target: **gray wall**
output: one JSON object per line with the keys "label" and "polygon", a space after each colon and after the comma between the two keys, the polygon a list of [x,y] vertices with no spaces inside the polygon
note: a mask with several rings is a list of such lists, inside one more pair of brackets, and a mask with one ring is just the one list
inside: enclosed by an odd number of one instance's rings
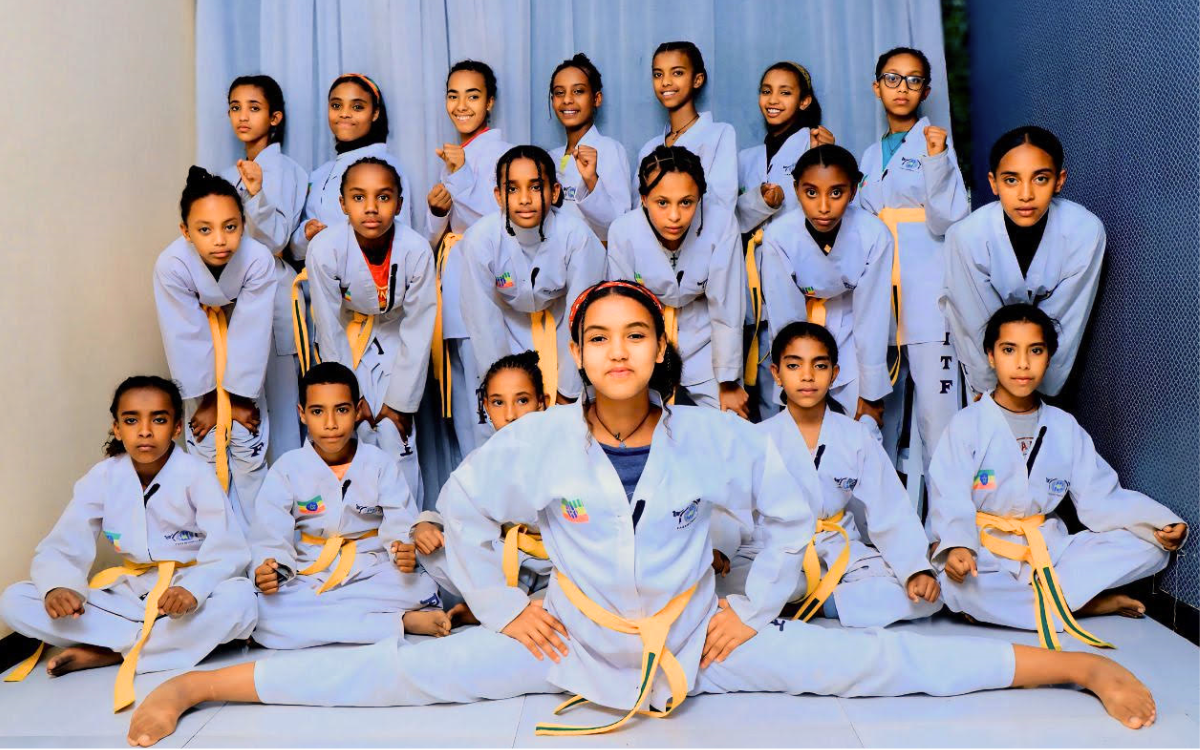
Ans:
{"label": "gray wall", "polygon": [[[1198,321],[1200,317],[1200,219],[1200,114],[1198,110],[1200,14],[1195,0],[1165,0],[1152,4],[1102,0],[1062,4],[1034,0],[974,1],[969,4],[975,206],[994,199],[986,180],[988,151],[998,135],[1019,124],[1039,124],[1055,132],[1064,143],[1068,177],[1063,195],[1086,206],[1103,220],[1108,234],[1106,274],[1092,318],[1089,347],[1081,354],[1068,403],[1126,486],[1142,491],[1174,509],[1195,529],[1198,519],[1200,432]],[[1193,607],[1200,606],[1200,555],[1191,549],[1158,579],[1160,587]]]}

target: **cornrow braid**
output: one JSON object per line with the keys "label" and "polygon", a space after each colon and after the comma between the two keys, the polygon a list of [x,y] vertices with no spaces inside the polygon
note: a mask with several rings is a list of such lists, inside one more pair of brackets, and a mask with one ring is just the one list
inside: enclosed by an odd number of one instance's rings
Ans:
{"label": "cornrow braid", "polygon": [[352,170],[357,167],[363,165],[374,165],[382,167],[391,174],[396,188],[397,198],[403,198],[403,192],[402,183],[398,172],[394,166],[385,160],[375,157],[363,157],[350,165],[343,173],[339,189],[339,193],[344,194],[348,178]]}
{"label": "cornrow braid", "polygon": [[528,350],[502,357],[492,364],[485,375],[477,391],[479,424],[486,424],[487,420],[486,409],[487,389],[491,381],[496,375],[505,370],[513,369],[522,371],[528,376],[533,384],[536,399],[541,403],[545,402],[545,390],[543,377],[539,365],[540,358],[537,352],[532,350]]}
{"label": "cornrow braid", "polygon": [[538,227],[539,241],[545,241],[544,226],[547,214],[551,205],[558,207],[559,201],[548,205],[546,195],[553,192],[553,188],[557,183],[556,172],[553,160],[545,150],[533,145],[518,145],[510,149],[501,156],[496,165],[496,185],[500,189],[504,202],[505,230],[511,236],[516,236],[512,226],[508,204],[507,189],[511,164],[520,159],[528,159],[534,162],[538,179],[542,182],[541,203],[541,217]]}
{"label": "cornrow braid", "polygon": [[684,147],[660,145],[643,158],[638,169],[639,193],[644,198],[658,185],[667,173],[680,173],[690,175],[695,182],[700,194],[699,208],[700,220],[697,235],[702,233],[704,216],[703,211],[703,197],[708,189],[703,166],[698,156]]}

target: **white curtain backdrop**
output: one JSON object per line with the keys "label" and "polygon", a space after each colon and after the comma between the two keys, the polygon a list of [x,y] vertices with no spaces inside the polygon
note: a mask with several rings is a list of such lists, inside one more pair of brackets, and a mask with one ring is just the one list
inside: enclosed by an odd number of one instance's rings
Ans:
{"label": "white curtain backdrop", "polygon": [[342,72],[366,73],[381,86],[391,122],[390,149],[399,157],[421,201],[437,174],[436,148],[455,137],[443,105],[444,80],[451,62],[468,57],[485,61],[497,72],[499,93],[492,120],[510,142],[532,142],[547,148],[563,143],[563,131],[547,107],[549,76],[556,64],[580,50],[589,55],[604,76],[604,101],[597,124],[604,133],[621,140],[632,158],[666,120],[653,94],[649,67],[653,50],[663,40],[693,40],[702,51],[710,77],[698,107],[735,126],[739,149],[761,141],[764,134],[757,103],[757,83],[763,70],[778,59],[799,62],[810,70],[828,129],[857,156],[886,126],[871,88],[875,60],[880,52],[899,44],[922,49],[932,61],[933,90],[923,109],[933,122],[950,129],[939,0],[596,0],[197,0],[196,47],[198,163],[213,170],[227,166],[242,154],[225,115],[228,85],[236,76],[261,72],[275,77],[284,90],[287,114],[285,152],[309,170],[333,156],[333,140],[326,123],[325,101],[330,83]]}

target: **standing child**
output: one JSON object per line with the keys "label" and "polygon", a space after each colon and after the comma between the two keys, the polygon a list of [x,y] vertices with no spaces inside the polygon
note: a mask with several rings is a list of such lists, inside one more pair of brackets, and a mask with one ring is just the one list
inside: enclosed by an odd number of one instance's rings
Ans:
{"label": "standing child", "polygon": [[[526,351],[503,357],[491,365],[478,392],[480,421],[489,420],[497,432],[525,415],[544,410],[550,406],[535,351]],[[494,544],[504,549],[503,564],[507,582],[530,593],[546,589],[551,570],[536,524],[506,524]],[[447,568],[443,518],[437,511],[424,511],[411,531],[420,564],[451,595],[461,600],[461,593],[451,580]],[[469,612],[464,604],[458,611]],[[457,611],[451,608],[450,613],[457,617]]]}
{"label": "standing child", "polygon": [[[1088,645],[1111,647],[1081,627],[1074,617],[1115,613],[1138,617],[1146,610],[1142,603],[1111,590],[1160,571],[1168,564],[1169,552],[1181,548],[1188,528],[1176,514],[1145,495],[1121,487],[1115,472],[1098,454],[1091,439],[1070,414],[1041,402],[1037,392],[1059,347],[1054,321],[1042,310],[1025,302],[1000,308],[988,320],[982,344],[997,383],[995,390],[954,417],[939,446],[930,471],[930,522],[934,564],[943,570],[942,587],[948,607],[980,621],[1038,631],[1043,648],[1059,649],[1057,631],[1063,629]],[[1071,535],[1053,512],[1069,496],[1086,531]]]}
{"label": "standing child", "polygon": [[[851,696],[927,693],[947,695],[1012,686],[1079,683],[1099,696],[1107,711],[1131,729],[1149,725],[1155,719],[1155,704],[1147,688],[1119,664],[1093,654],[1048,652],[990,638],[936,637],[877,629],[857,632],[774,619],[802,572],[800,553],[814,529],[805,491],[817,481],[809,461],[805,486],[798,485],[769,439],[749,424],[711,409],[661,406],[678,381],[678,357],[666,338],[661,306],[643,286],[605,281],[576,301],[571,323],[573,356],[594,388],[594,398],[526,417],[502,431],[460,467],[442,493],[451,569],[483,626],[405,648],[394,637],[368,647],[324,653],[302,652],[176,677],[151,694],[130,720],[128,742],[147,747],[173,732],[182,713],[204,700],[311,705],[418,705],[500,699],[533,693],[580,692],[557,711],[591,701],[623,711],[624,717],[592,726],[539,723],[536,734],[562,737],[608,732],[627,724],[643,708],[656,717],[671,713],[690,695],[744,691]],[[743,515],[758,511],[764,544],[749,573],[745,596],[716,597],[709,524],[719,508]],[[493,543],[504,518],[538,521],[556,571],[543,604],[506,584]]]}
{"label": "standing child", "polygon": [[239,76],[231,84],[228,95],[228,113],[235,135],[244,145],[245,157],[221,173],[222,178],[234,185],[242,199],[246,218],[246,234],[262,244],[275,255],[276,286],[273,315],[273,345],[266,372],[265,395],[272,428],[272,439],[268,452],[269,461],[301,445],[300,423],[296,417],[298,366],[292,326],[291,286],[296,274],[288,262],[288,244],[299,223],[306,196],[307,175],[301,166],[281,152],[286,125],[283,94],[277,82],[268,75]]}
{"label": "standing child", "polygon": [[982,207],[951,229],[946,235],[945,284],[939,303],[949,325],[955,349],[974,393],[985,393],[996,385],[985,351],[978,345],[988,318],[1003,305],[1022,302],[1036,305],[1061,325],[1060,350],[1050,363],[1040,391],[1050,397],[1058,394],[1071,373],[1097,292],[1106,239],[1103,223],[1084,207],[1059,196],[1066,178],[1062,145],[1054,134],[1037,126],[1023,126],[1001,136],[993,146],[989,161],[989,183],[1000,200]]}
{"label": "standing child", "polygon": [[285,455],[272,466],[262,490],[251,537],[255,583],[260,592],[258,625],[253,638],[267,648],[292,649],[331,643],[369,643],[406,633],[441,636],[450,632],[449,618],[441,610],[434,581],[418,568],[412,551],[394,558],[389,550],[394,542],[406,543],[418,508],[393,458],[354,437],[359,398],[358,379],[344,364],[324,361],[307,371],[301,381],[301,413],[310,437],[306,445]]}
{"label": "standing child", "polygon": [[[766,228],[762,249],[763,289],[770,332],[775,338],[789,322],[807,320],[827,328],[834,336],[841,351],[849,354],[836,377],[831,394],[854,419],[863,421],[878,438],[883,419],[883,399],[892,390],[887,367],[887,349],[891,318],[889,296],[894,241],[885,225],[869,213],[851,205],[861,175],[852,154],[840,146],[828,144],[815,147],[801,156],[792,173],[795,193],[801,208],[776,219]],[[777,388],[764,376],[762,392],[773,396],[762,407],[764,416],[776,413],[780,407]]]}
{"label": "standing child", "polygon": [[608,279],[633,279],[649,288],[666,306],[668,338],[684,358],[680,392],[693,404],[732,411],[748,419],[748,396],[741,385],[742,329],[745,312],[745,267],[741,260],[739,239],[731,222],[705,222],[704,207],[708,194],[706,175],[698,156],[680,146],[658,146],[642,160],[637,174],[642,205],[614,222],[610,234],[607,273]]}
{"label": "standing child", "polygon": [[[551,157],[542,149],[529,145],[510,148],[497,163],[495,199],[502,211],[482,218],[463,236],[462,316],[478,361],[486,364],[530,348],[538,352],[546,395],[559,402],[579,397],[583,385],[569,353],[567,315],[571,301],[584,289],[604,277],[605,250],[583,220],[554,211],[562,196]],[[487,371],[484,366],[473,375],[480,381]],[[492,431],[484,426],[479,435],[483,440]]]}
{"label": "standing child", "polygon": [[631,208],[629,163],[623,145],[618,141],[601,134],[594,123],[603,98],[601,74],[586,55],[578,53],[555,68],[550,84],[550,103],[567,135],[566,145],[550,152],[557,166],[556,176],[563,189],[563,211],[583,218],[602,243],[607,241],[609,224]]}
{"label": "standing child", "polygon": [[895,341],[900,356],[892,376],[894,387],[885,408],[885,446],[894,459],[906,414],[905,393],[911,375],[916,426],[912,440],[919,441],[925,475],[940,434],[960,405],[957,359],[949,340],[947,323],[936,303],[942,288],[944,261],[942,243],[948,228],[969,213],[965,188],[947,132],[918,114],[919,104],[929,96],[931,69],[927,57],[918,50],[900,47],[884,52],[877,61],[873,88],[887,115],[888,129],[880,141],[869,146],[860,161],[865,175],[857,193],[860,205],[883,220],[893,235],[892,302],[896,317]]}
{"label": "standing child", "polygon": [[[822,609],[848,627],[886,626],[898,621],[930,616],[941,608],[939,588],[927,555],[927,541],[920,522],[891,463],[873,432],[846,417],[839,404],[828,397],[838,373],[838,345],[830,331],[812,322],[794,322],[784,326],[773,344],[771,374],[786,396],[787,409],[760,425],[790,467],[809,456],[819,475],[820,495],[810,499],[818,531],[805,552],[805,575],[790,599],[800,605],[795,618],[807,620]],[[718,580],[718,590],[741,594],[749,567],[761,543],[752,538],[745,542],[726,577]],[[864,520],[871,543],[864,542],[855,518]]]}
{"label": "standing child", "polygon": [[[697,112],[695,100],[707,82],[707,74],[700,50],[690,40],[660,43],[652,58],[652,75],[655,95],[669,115],[663,134],[650,139],[640,150],[638,156],[639,165],[658,146],[678,146],[687,149],[699,157],[709,187],[710,225],[723,230],[723,222],[733,222],[738,192],[738,161],[735,131],[731,125],[714,121],[711,112]],[[633,182],[634,191],[638,189],[638,182]]]}
{"label": "standing child", "polygon": [[356,372],[363,400],[359,438],[387,453],[397,463],[420,508],[422,497],[422,480],[415,448],[414,419],[425,384],[435,304],[433,255],[425,238],[396,220],[404,202],[399,175],[390,163],[368,156],[349,166],[343,174],[340,201],[348,221],[324,230],[310,245],[308,272],[319,359],[339,362]]}
{"label": "standing child", "polygon": [[[338,77],[331,85],[327,99],[328,125],[334,137],[336,156],[313,171],[310,178],[303,219],[292,236],[291,249],[293,259],[304,262],[310,241],[326,227],[345,220],[340,205],[340,187],[342,176],[348,166],[366,157],[374,157],[389,162],[401,176],[401,189],[404,194],[411,195],[409,183],[396,159],[388,150],[389,124],[387,110],[381,91],[373,80],[360,73],[347,73]],[[396,218],[403,225],[419,228],[409,207],[405,206]]]}
{"label": "standing child", "polygon": [[420,411],[423,432],[437,450],[428,452],[427,457],[441,459],[439,470],[431,472],[439,482],[475,447],[477,438],[474,397],[479,367],[461,311],[460,286],[463,270],[462,251],[450,252],[463,233],[483,216],[496,211],[495,188],[496,165],[501,155],[510,148],[499,129],[490,127],[490,114],[496,102],[497,89],[495,73],[483,62],[467,59],[453,64],[446,79],[445,108],[458,136],[458,143],[445,143],[435,154],[442,160],[441,179],[427,195],[426,219],[430,243],[437,248],[435,255],[437,305],[432,342],[432,384],[437,386],[438,419],[430,409]]}
{"label": "standing child", "polygon": [[[111,402],[112,436],[106,447],[107,457],[76,483],[72,499],[48,536],[37,547],[31,569],[32,580],[11,585],[0,600],[2,619],[17,632],[66,649],[49,660],[46,671],[52,676],[119,663],[114,696],[114,712],[134,702],[134,674],[192,667],[222,643],[248,637],[256,622],[252,588],[245,576],[250,552],[224,494],[206,463],[174,447],[183,426],[182,396],[173,382],[155,376],[133,376],[120,383]],[[123,561],[88,578],[96,553],[96,537],[101,530]],[[9,676],[8,681],[22,680],[35,665],[45,646],[41,647]]]}
{"label": "standing child", "polygon": [[230,183],[193,165],[181,198],[181,236],[159,255],[154,271],[154,295],[167,361],[172,375],[181,386],[189,429],[186,434],[187,448],[213,465],[244,532],[249,526],[256,494],[265,476],[269,420],[261,412],[260,398],[271,348],[272,316],[276,287],[274,258],[263,244],[243,236],[244,218],[240,196]]}

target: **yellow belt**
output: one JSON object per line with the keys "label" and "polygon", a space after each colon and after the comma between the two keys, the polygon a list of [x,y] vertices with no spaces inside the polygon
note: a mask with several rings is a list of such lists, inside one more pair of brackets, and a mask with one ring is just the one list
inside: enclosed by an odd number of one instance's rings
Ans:
{"label": "yellow belt", "polygon": [[299,571],[298,575],[311,575],[326,570],[337,557],[338,562],[330,576],[317,590],[318,596],[341,583],[350,574],[356,555],[357,548],[356,541],[378,536],[378,529],[373,529],[351,538],[339,535],[324,538],[302,533],[301,541],[307,544],[324,545],[317,560],[307,567]]}
{"label": "yellow belt", "polygon": [[[155,563],[137,563],[126,560],[123,565],[100,570],[89,582],[89,589],[105,589],[124,576],[139,576],[151,570],[159,571],[156,583],[146,597],[142,630],[132,649],[126,654],[118,671],[114,689],[114,714],[135,702],[134,679],[138,659],[158,616],[158,607],[161,596],[168,588],[176,569],[194,566],[195,562],[162,561]],[[43,641],[33,654],[19,665],[4,681],[9,682],[21,682],[34,668],[42,655],[45,645]]]}
{"label": "yellow belt", "polygon": [[449,419],[452,415],[451,397],[452,393],[452,371],[449,361],[449,349],[443,338],[443,317],[442,276],[449,250],[462,238],[460,234],[448,232],[442,236],[435,258],[436,288],[436,309],[431,347],[433,377],[437,381],[442,404],[442,417]]}
{"label": "yellow belt", "polygon": [[216,405],[217,409],[214,440],[217,478],[225,491],[229,491],[231,477],[230,472],[228,450],[232,425],[232,409],[229,395],[223,386],[224,373],[227,363],[227,346],[228,324],[223,310],[219,307],[205,305],[203,308],[207,316],[214,348],[214,353]]}
{"label": "yellow belt", "polygon": [[[878,218],[886,224],[894,240],[892,271],[892,310],[897,324],[896,343],[898,348],[903,344],[904,334],[901,315],[902,305],[901,274],[901,247],[898,235],[898,224],[903,223],[924,223],[926,219],[925,209],[916,207],[902,208],[884,207],[878,214]],[[899,356],[890,369],[891,380],[894,385],[899,375]]]}
{"label": "yellow belt", "polygon": [[[302,376],[314,364],[320,362],[320,356],[312,349],[308,334],[308,328],[300,303],[300,283],[308,280],[307,267],[294,278],[291,291],[292,307],[293,333]],[[351,320],[346,329],[346,334],[352,357],[352,370],[357,368],[371,340],[374,316],[355,311]]]}
{"label": "yellow belt", "polygon": [[346,334],[352,357],[352,370],[357,368],[371,340],[374,320],[375,315],[369,315],[354,311],[352,320],[347,324]]}
{"label": "yellow belt", "polygon": [[760,362],[760,353],[758,341],[758,336],[761,325],[763,300],[761,279],[757,264],[756,253],[757,247],[761,245],[763,238],[763,229],[758,229],[748,242],[745,262],[748,285],[750,293],[752,310],[754,317],[753,334],[750,340],[749,350],[744,369],[744,384],[751,387],[757,383],[757,373]]}
{"label": "yellow belt", "polygon": [[540,357],[538,365],[542,375],[544,391],[551,400],[552,405],[558,393],[558,353],[555,322],[553,316],[548,309],[530,314],[533,347]]}
{"label": "yellow belt", "polygon": [[[1022,518],[1004,517],[978,512],[975,520],[980,529],[980,540],[983,546],[997,556],[1030,564],[1032,569],[1031,584],[1034,590],[1034,607],[1035,621],[1042,647],[1051,650],[1061,650],[1054,623],[1055,614],[1062,621],[1067,632],[1084,643],[1099,648],[1115,648],[1112,644],[1102,640],[1084,629],[1075,621],[1059,584],[1050,555],[1040,528],[1046,520],[1044,514]],[[988,529],[1024,536],[1029,544],[1025,545],[1001,539],[987,533]]]}
{"label": "yellow belt", "polygon": [[516,587],[518,583],[519,571],[519,551],[523,551],[534,558],[544,560],[548,558],[540,533],[531,531],[523,524],[515,524],[505,533],[502,560],[502,567],[508,587]]}
{"label": "yellow belt", "polygon": [[[663,309],[665,334],[670,344],[678,348],[678,308],[670,306],[664,305]],[[667,399],[667,404],[671,405],[675,405],[675,396],[674,393]]]}
{"label": "yellow belt", "polygon": [[[696,584],[674,598],[657,613],[647,618],[632,620],[613,614],[591,600],[560,571],[556,571],[560,589],[571,603],[596,624],[618,632],[639,635],[643,644],[641,670],[642,680],[634,707],[623,717],[612,723],[593,726],[580,726],[546,723],[539,723],[534,730],[536,735],[580,735],[605,733],[617,729],[639,713],[658,718],[667,716],[685,701],[688,689],[686,673],[676,658],[666,647],[665,643],[670,627],[683,611],[696,589]],[[664,711],[641,710],[649,695],[656,673],[661,668],[671,690],[671,700]],[[554,711],[556,715],[569,708],[588,702],[585,698],[577,695],[558,706]]]}
{"label": "yellow belt", "polygon": [[[833,592],[845,573],[849,563],[850,553],[850,540],[846,531],[841,525],[845,512],[840,510],[837,514],[817,521],[814,537],[810,541],[805,551],[803,562],[803,568],[806,579],[806,595],[793,619],[801,619],[806,622],[820,609],[825,601]],[[845,541],[844,547],[823,578],[820,573],[820,561],[815,546],[817,534],[830,531],[840,533]]]}

